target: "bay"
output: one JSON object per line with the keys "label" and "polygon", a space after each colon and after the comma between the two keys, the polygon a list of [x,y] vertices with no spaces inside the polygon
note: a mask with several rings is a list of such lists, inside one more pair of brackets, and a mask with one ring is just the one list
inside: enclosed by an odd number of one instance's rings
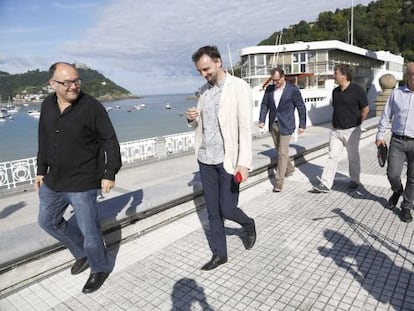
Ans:
{"label": "bay", "polygon": [[[196,105],[196,101],[188,99],[192,94],[174,94],[170,95],[157,95],[147,96],[137,99],[131,99],[107,102],[102,103],[109,110],[108,112],[120,142],[124,142],[128,141],[192,131],[187,125],[185,117],[185,112],[187,108]],[[32,104],[26,107],[22,107],[17,113],[12,114],[13,119],[4,122],[0,122],[0,162],[10,161],[37,156],[37,135],[38,119],[33,118],[28,114],[28,110],[40,110],[40,104]],[[145,108],[139,110],[132,108],[136,105],[145,105]],[[165,108],[168,104],[170,109]]]}

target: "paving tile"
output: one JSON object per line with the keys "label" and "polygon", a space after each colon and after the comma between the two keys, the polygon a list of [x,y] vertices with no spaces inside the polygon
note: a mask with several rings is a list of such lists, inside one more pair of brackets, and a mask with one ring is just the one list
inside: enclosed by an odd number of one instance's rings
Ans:
{"label": "paving tile", "polygon": [[[373,176],[383,177],[384,171],[375,165],[375,149],[372,144],[362,146],[362,177],[365,190],[358,194],[349,194],[346,190],[347,163],[343,160],[338,167],[338,172],[333,191],[326,195],[308,193],[310,174],[324,165],[323,158],[298,166],[298,172],[288,180],[284,192],[279,196],[270,191],[265,191],[245,202],[242,207],[248,214],[255,217],[258,233],[257,245],[251,250],[246,252],[237,234],[238,226],[227,221],[228,233],[229,262],[212,271],[206,272],[198,270],[211,256],[204,231],[199,223],[185,217],[137,239],[121,244],[117,256],[117,267],[99,291],[91,295],[85,295],[80,292],[88,274],[73,277],[66,269],[10,294],[0,298],[1,310],[32,310],[92,310],[95,306],[105,310],[235,310],[408,310],[414,306],[414,281],[412,277],[414,260],[412,227],[402,224],[396,215],[381,205],[391,194],[388,183],[381,186],[369,183]],[[179,234],[173,239],[174,232],[184,227],[186,234]],[[269,187],[269,183],[265,182],[254,187]]]}

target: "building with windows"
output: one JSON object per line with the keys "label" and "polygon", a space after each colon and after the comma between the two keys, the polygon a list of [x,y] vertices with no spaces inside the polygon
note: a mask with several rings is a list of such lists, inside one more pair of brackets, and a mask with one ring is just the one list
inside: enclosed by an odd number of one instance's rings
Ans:
{"label": "building with windows", "polygon": [[334,65],[341,63],[349,64],[352,68],[353,74],[353,80],[367,90],[370,110],[375,111],[374,102],[380,91],[379,78],[386,73],[392,73],[398,81],[403,79],[404,58],[386,51],[371,51],[336,40],[327,41],[299,42],[289,44],[253,46],[244,48],[240,50],[241,64],[241,77],[251,85],[254,100],[253,115],[254,120],[258,119],[261,101],[264,94],[264,90],[270,81],[270,70],[274,67],[280,67],[284,69],[287,80],[297,85],[301,91],[307,108],[308,120],[308,125],[314,125],[330,121],[332,112],[330,105],[330,99],[332,91],[335,86],[333,75]]}

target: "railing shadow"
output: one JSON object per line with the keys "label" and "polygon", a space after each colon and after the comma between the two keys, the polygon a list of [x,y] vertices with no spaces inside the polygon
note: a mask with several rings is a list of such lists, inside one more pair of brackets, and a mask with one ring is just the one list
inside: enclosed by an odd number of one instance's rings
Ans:
{"label": "railing shadow", "polygon": [[173,289],[171,296],[172,302],[172,306],[171,311],[187,311],[196,310],[195,304],[199,304],[197,310],[210,311],[215,311],[209,305],[206,298],[203,287],[197,284],[197,283],[194,279],[186,278],[182,278],[175,283]]}
{"label": "railing shadow", "polygon": [[[406,254],[414,254],[410,249],[394,241],[383,234],[359,222],[345,214],[341,209],[334,209],[333,211],[337,216],[342,218],[357,234],[363,241],[363,245],[357,245],[343,234],[330,229],[326,229],[323,234],[327,241],[333,244],[331,248],[325,247],[319,247],[318,250],[322,256],[331,258],[340,268],[344,269],[351,274],[354,278],[368,293],[378,301],[382,303],[388,303],[396,310],[414,310],[414,305],[410,301],[406,301],[406,295],[414,290],[414,281],[412,281],[412,271],[396,265],[390,257],[376,248],[370,243],[368,238],[375,240],[392,252],[403,259],[397,262],[407,261],[412,264],[414,263],[407,258]],[[400,292],[394,291],[397,286],[406,292]],[[394,293],[400,298],[394,299]]]}
{"label": "railing shadow", "polygon": [[194,194],[193,200],[199,220],[206,238],[211,247],[210,240],[210,232],[209,227],[208,216],[207,211],[205,207],[205,202],[203,193],[201,179],[200,174],[197,170],[197,172],[193,172],[193,176],[192,180],[187,183],[188,186],[193,187],[193,196]]}

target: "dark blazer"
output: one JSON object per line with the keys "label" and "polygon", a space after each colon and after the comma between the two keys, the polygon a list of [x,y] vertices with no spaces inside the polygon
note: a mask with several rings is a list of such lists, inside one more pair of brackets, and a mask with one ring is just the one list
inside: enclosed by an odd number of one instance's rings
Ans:
{"label": "dark blazer", "polygon": [[299,128],[306,129],[306,108],[303,99],[299,90],[296,86],[286,81],[286,84],[277,109],[276,110],[274,99],[274,85],[267,86],[261,105],[259,122],[264,124],[268,111],[269,113],[269,132],[271,128],[273,121],[277,118],[281,135],[291,135],[295,129],[295,123],[294,110],[297,109],[299,116]]}

